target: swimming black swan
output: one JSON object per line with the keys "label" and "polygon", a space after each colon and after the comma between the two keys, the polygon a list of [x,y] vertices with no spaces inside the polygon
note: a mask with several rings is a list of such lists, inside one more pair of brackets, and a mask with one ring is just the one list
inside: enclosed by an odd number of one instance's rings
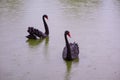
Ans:
{"label": "swimming black swan", "polygon": [[28,31],[29,35],[27,36],[25,36],[29,39],[37,39],[38,36],[41,40],[42,39],[48,36],[49,35],[49,31],[48,26],[45,20],[45,18],[48,19],[48,16],[47,15],[43,15],[43,17],[42,17],[45,29],[45,33],[44,33],[33,27],[28,27],[27,33]]}
{"label": "swimming black swan", "polygon": [[69,43],[67,38],[67,34],[70,38],[70,32],[69,31],[65,31],[64,35],[66,44],[66,46],[64,47],[62,56],[64,60],[73,60],[78,58],[79,50],[78,44],[74,42],[75,43]]}

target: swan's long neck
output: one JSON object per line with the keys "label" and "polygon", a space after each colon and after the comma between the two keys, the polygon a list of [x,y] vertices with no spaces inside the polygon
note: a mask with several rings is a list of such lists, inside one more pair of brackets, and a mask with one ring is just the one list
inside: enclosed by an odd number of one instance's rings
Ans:
{"label": "swan's long neck", "polygon": [[43,21],[45,29],[45,34],[48,35],[49,35],[49,31],[48,26],[46,22],[44,17],[43,16]]}
{"label": "swan's long neck", "polygon": [[65,34],[65,39],[67,50],[67,59],[71,60],[72,59],[71,55],[71,51],[69,43],[67,38],[67,34]]}

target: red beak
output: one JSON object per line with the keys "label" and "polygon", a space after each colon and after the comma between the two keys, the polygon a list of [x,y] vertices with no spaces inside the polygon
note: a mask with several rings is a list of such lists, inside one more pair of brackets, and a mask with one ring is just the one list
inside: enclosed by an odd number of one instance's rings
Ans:
{"label": "red beak", "polygon": [[47,15],[46,18],[47,19],[48,19]]}
{"label": "red beak", "polygon": [[69,32],[68,36],[71,38],[71,36]]}

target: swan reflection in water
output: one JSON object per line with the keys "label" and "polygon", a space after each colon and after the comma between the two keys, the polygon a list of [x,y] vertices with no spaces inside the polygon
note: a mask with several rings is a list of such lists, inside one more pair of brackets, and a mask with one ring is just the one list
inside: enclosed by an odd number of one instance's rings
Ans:
{"label": "swan reflection in water", "polygon": [[49,43],[49,37],[47,37],[43,39],[29,39],[26,41],[29,45],[30,46],[36,46],[40,44],[44,41],[45,41],[45,43],[46,47]]}
{"label": "swan reflection in water", "polygon": [[66,65],[66,69],[65,78],[64,80],[71,80],[71,75],[72,65],[74,65],[78,64],[79,60],[79,58],[72,61],[67,61],[69,60],[65,61]]}

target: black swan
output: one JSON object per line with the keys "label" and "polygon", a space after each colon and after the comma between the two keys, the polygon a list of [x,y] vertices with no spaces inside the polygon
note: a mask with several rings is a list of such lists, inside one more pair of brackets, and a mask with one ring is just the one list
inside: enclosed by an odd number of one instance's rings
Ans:
{"label": "black swan", "polygon": [[74,42],[75,43],[69,43],[67,38],[67,34],[70,38],[70,32],[69,31],[65,31],[64,35],[66,44],[66,46],[64,47],[62,56],[64,60],[73,60],[78,58],[79,50],[78,44]]}
{"label": "black swan", "polygon": [[42,39],[48,36],[49,34],[49,29],[47,24],[45,20],[45,18],[48,19],[48,16],[47,15],[43,15],[43,17],[42,17],[45,29],[45,33],[44,33],[33,27],[28,27],[27,33],[28,31],[29,35],[27,36],[25,36],[29,39],[37,39],[38,36],[41,40]]}

